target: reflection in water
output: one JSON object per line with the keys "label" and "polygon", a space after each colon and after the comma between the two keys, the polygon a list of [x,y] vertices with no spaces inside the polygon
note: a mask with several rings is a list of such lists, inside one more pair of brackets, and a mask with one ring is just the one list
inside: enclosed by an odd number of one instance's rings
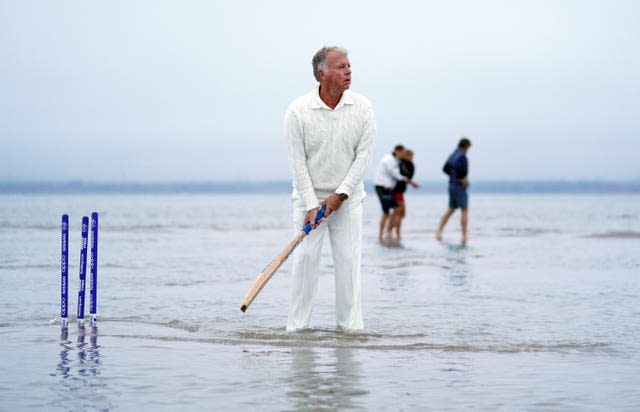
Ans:
{"label": "reflection in water", "polygon": [[[60,376],[60,384],[56,391],[58,395],[56,400],[52,402],[53,406],[60,407],[68,410],[79,409],[95,409],[108,412],[113,407],[105,396],[104,391],[106,384],[100,382],[101,368],[100,347],[98,343],[98,328],[94,326],[88,332],[82,324],[78,329],[78,334],[75,344],[69,338],[69,329],[65,328],[61,330],[59,361],[54,376]],[[88,335],[89,342],[85,341]]]}
{"label": "reflection in water", "polygon": [[448,245],[447,255],[445,256],[446,266],[445,266],[448,270],[448,277],[449,283],[453,286],[460,287],[466,285],[471,273],[467,261],[467,249],[459,246]]}
{"label": "reflection in water", "polygon": [[321,348],[299,347],[294,347],[292,351],[292,369],[290,382],[293,386],[292,390],[287,393],[293,402],[293,409],[297,411],[306,410],[344,410],[365,409],[358,401],[359,398],[369,393],[361,387],[362,367],[361,363],[357,358],[357,349],[345,347],[338,347],[326,350]]}

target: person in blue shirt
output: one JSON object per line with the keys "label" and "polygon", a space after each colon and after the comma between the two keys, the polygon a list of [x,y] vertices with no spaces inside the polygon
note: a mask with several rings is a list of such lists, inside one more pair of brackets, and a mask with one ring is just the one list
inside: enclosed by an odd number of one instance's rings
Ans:
{"label": "person in blue shirt", "polygon": [[449,184],[448,188],[449,196],[449,208],[441,218],[439,227],[436,233],[436,239],[441,241],[444,228],[448,220],[458,207],[461,209],[462,246],[466,246],[468,238],[468,199],[467,188],[469,185],[468,176],[469,168],[466,154],[471,145],[469,138],[464,137],[459,140],[458,148],[450,155],[442,170],[449,175]]}

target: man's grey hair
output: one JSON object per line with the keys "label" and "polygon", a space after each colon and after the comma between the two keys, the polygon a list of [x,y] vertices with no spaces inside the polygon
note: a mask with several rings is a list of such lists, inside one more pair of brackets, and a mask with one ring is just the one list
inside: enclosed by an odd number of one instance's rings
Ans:
{"label": "man's grey hair", "polygon": [[320,70],[326,71],[326,64],[327,54],[330,52],[336,52],[346,56],[349,52],[344,48],[340,46],[324,46],[314,55],[312,60],[313,72],[314,76],[319,82],[320,80],[317,73]]}

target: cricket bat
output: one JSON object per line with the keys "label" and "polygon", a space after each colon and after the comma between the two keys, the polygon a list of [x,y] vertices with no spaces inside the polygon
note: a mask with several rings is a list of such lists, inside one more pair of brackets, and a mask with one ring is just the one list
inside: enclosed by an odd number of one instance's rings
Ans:
{"label": "cricket bat", "polygon": [[[289,257],[295,249],[312,230],[310,222],[307,222],[301,231],[296,236],[280,253],[256,278],[251,286],[242,303],[240,310],[245,312],[266,284],[276,272]],[[326,206],[323,205],[319,210],[316,217],[315,222],[317,225],[324,216]]]}

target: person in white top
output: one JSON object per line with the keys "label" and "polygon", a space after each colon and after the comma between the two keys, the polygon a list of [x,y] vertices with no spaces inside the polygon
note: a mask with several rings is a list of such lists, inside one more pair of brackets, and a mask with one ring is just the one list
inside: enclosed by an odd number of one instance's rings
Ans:
{"label": "person in white top", "polygon": [[419,187],[417,183],[407,177],[403,176],[400,172],[399,163],[405,150],[404,146],[398,144],[394,149],[393,153],[388,153],[383,156],[378,165],[374,179],[374,185],[382,206],[383,214],[380,222],[378,240],[382,242],[385,229],[390,219],[390,210],[396,207],[397,203],[394,197],[393,190],[397,182],[403,181],[415,187]]}
{"label": "person in white top", "polygon": [[[315,89],[293,101],[286,112],[284,124],[293,184],[293,223],[298,232],[307,221],[314,229],[295,251],[292,266],[292,295],[286,329],[292,331],[309,328],[320,271],[320,254],[324,236],[328,231],[334,260],[336,320],[338,327],[349,330],[364,329],[361,305],[361,251],[364,190],[363,177],[369,165],[376,133],[373,106],[367,98],[349,90],[352,74],[348,53],[343,47],[322,47],[312,58],[313,73],[319,84]],[[319,224],[314,223],[320,204],[326,205],[325,216]]]}

